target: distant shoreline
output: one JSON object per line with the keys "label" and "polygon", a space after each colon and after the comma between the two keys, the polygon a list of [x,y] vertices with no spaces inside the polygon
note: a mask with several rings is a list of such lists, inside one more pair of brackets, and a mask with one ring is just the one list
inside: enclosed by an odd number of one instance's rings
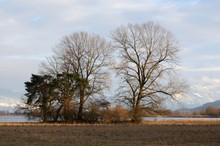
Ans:
{"label": "distant shoreline", "polygon": [[0,120],[0,126],[13,126],[11,125],[20,126],[30,126],[28,125],[35,126],[72,126],[79,126],[92,125],[96,126],[113,125],[219,125],[220,127],[220,119],[212,120],[208,119],[202,120],[199,119],[195,120],[191,120],[186,118],[185,120],[148,120],[148,121],[146,120],[139,123],[134,123],[130,122],[124,123],[125,122],[119,123],[44,123],[36,121],[24,121],[18,122],[11,121],[1,122]]}

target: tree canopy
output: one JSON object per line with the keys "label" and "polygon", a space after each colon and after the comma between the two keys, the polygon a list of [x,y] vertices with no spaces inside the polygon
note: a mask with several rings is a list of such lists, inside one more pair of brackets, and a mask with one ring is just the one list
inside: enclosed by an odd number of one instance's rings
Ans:
{"label": "tree canopy", "polygon": [[[130,24],[116,28],[111,34],[111,43],[107,42],[104,38],[94,34],[90,34],[86,32],[77,32],[65,37],[54,47],[52,56],[47,58],[47,60],[41,64],[40,75],[36,75],[32,74],[30,81],[25,83],[27,93],[24,95],[27,97],[24,108],[30,117],[40,118],[43,122],[58,121],[84,121],[87,119],[94,120],[98,120],[97,116],[100,116],[103,111],[110,111],[102,106],[108,107],[110,104],[105,98],[104,92],[111,86],[110,79],[113,65],[117,75],[117,84],[119,84],[119,91],[116,95],[116,99],[125,104],[129,107],[126,112],[122,109],[114,111],[122,111],[131,117],[132,121],[138,121],[143,115],[143,111],[161,111],[161,106],[163,101],[170,98],[175,99],[177,95],[183,93],[185,85],[179,80],[175,70],[178,60],[178,54],[180,51],[177,41],[171,32],[162,27],[158,24],[151,22],[141,24]],[[88,116],[88,113],[93,114],[93,116]]]}
{"label": "tree canopy", "polygon": [[175,98],[175,95],[181,93],[183,85],[178,82],[174,77],[175,73],[174,68],[177,62],[177,57],[180,50],[177,42],[172,33],[168,31],[159,25],[152,22],[141,24],[128,24],[127,26],[123,26],[119,27],[112,32],[112,39],[114,44],[114,48],[118,50],[119,58],[118,64],[115,67],[121,77],[122,81],[119,94],[117,95],[120,100],[130,106],[132,110],[132,118],[135,122],[141,117],[140,113],[144,110],[155,110],[159,109],[163,100],[168,97]]}

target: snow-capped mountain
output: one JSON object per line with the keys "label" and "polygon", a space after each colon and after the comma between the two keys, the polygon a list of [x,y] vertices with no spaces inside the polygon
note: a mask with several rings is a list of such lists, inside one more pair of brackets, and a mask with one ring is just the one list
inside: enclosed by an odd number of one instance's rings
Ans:
{"label": "snow-capped mountain", "polygon": [[217,100],[220,100],[220,83],[215,81],[216,80],[203,80],[199,82],[201,83],[194,84],[190,86],[189,87],[187,91],[188,93],[185,95],[177,98],[178,102],[179,103],[172,101],[174,102],[168,102],[166,103],[167,107],[173,110],[181,108],[194,108],[198,106],[202,105],[206,103],[213,102]]}
{"label": "snow-capped mountain", "polygon": [[21,103],[20,99],[19,98],[15,98],[5,97],[0,96],[0,110],[3,111],[11,111],[16,110],[14,109],[18,106],[17,105]]}
{"label": "snow-capped mountain", "polygon": [[10,112],[15,110],[17,106],[17,105],[21,103],[21,100],[23,96],[21,93],[10,91],[11,90],[0,89],[0,110],[3,111],[8,111]]}
{"label": "snow-capped mountain", "polygon": [[198,106],[194,108],[186,108],[178,109],[175,111],[186,112],[200,112],[206,110],[206,108],[211,107],[209,106],[214,107],[220,107],[220,100],[217,100],[217,101],[205,103],[205,104]]}
{"label": "snow-capped mountain", "polygon": [[[220,100],[220,80],[216,79],[211,79],[206,77],[199,81],[195,83],[190,83],[190,84],[187,90],[187,94],[183,96],[178,97],[177,100],[179,102],[173,101],[166,101],[165,104],[166,107],[173,110],[184,108],[194,108],[209,102],[213,102],[217,100]],[[14,92],[10,90],[0,89],[0,110],[7,110],[11,111],[11,109],[14,109],[17,105],[21,103],[21,101],[24,96],[24,94],[18,92]]]}

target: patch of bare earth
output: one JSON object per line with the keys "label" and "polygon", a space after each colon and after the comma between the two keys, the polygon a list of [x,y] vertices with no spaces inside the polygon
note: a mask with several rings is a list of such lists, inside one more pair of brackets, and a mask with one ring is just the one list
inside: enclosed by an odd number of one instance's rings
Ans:
{"label": "patch of bare earth", "polygon": [[64,124],[60,125],[61,124],[4,124],[0,125],[0,145],[9,146],[9,145],[34,146],[66,146],[110,146],[151,146],[168,145],[183,146],[188,145],[192,146],[209,145],[220,145],[220,124],[177,124],[169,125],[171,124],[154,124],[137,124],[136,125],[130,124],[102,125],[72,124],[68,125]]}

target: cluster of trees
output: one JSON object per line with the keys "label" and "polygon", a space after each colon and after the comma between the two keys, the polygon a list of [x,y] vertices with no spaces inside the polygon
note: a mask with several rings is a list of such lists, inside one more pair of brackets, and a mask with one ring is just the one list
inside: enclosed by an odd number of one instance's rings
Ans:
{"label": "cluster of trees", "polygon": [[0,115],[9,115],[10,113],[11,112],[7,111],[0,110]]}
{"label": "cluster of trees", "polygon": [[[175,73],[175,67],[177,63],[177,57],[180,50],[177,41],[171,33],[159,25],[152,22],[141,24],[129,24],[126,26],[120,26],[111,32],[111,43],[98,35],[92,34],[85,32],[77,32],[63,38],[56,46],[53,50],[53,56],[49,57],[41,66],[40,75],[31,75],[31,80],[25,83],[27,93],[22,108],[29,117],[41,119],[43,122],[58,121],[95,121],[105,119],[109,119],[107,115],[111,115],[111,120],[118,119],[130,119],[135,122],[139,121],[144,112],[148,111],[153,112],[161,111],[161,103],[167,99],[174,99],[184,92],[185,86],[177,77]],[[105,91],[109,89],[111,84],[110,80],[112,72],[115,72],[119,89],[115,95],[115,101],[123,102],[123,107],[120,107],[120,114],[117,114],[118,106],[112,106],[110,102],[106,100]]]}
{"label": "cluster of trees", "polygon": [[166,115],[170,116],[179,117],[211,117],[215,118],[220,117],[220,107],[216,106],[209,106],[207,107],[202,109],[198,111],[183,110],[182,112],[181,110],[173,111],[167,110]]}
{"label": "cluster of trees", "polygon": [[210,106],[206,108],[205,113],[205,114],[210,116],[213,117],[217,117],[215,118],[220,117],[220,107]]}
{"label": "cluster of trees", "polygon": [[208,107],[200,111],[194,112],[191,114],[195,116],[195,115],[198,116],[213,117],[215,118],[220,117],[220,107],[216,106],[208,106]]}

